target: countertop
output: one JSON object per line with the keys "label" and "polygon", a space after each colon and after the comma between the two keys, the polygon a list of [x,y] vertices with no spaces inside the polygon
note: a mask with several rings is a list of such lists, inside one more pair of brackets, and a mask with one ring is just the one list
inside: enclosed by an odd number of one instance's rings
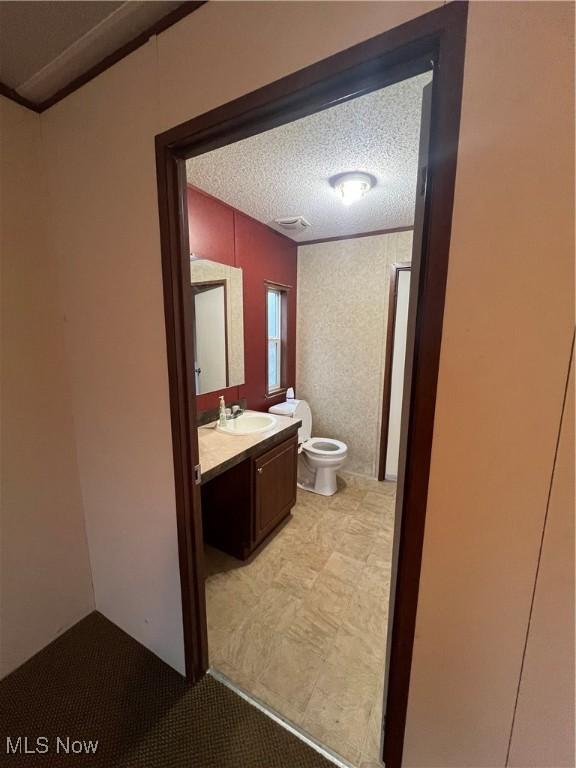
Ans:
{"label": "countertop", "polygon": [[[216,422],[198,428],[199,456],[202,484],[251,456],[256,455],[288,438],[297,431],[301,424],[301,420],[274,414],[277,423],[270,429],[264,432],[247,435],[232,435],[220,432],[214,426]],[[246,413],[258,413],[247,409]]]}

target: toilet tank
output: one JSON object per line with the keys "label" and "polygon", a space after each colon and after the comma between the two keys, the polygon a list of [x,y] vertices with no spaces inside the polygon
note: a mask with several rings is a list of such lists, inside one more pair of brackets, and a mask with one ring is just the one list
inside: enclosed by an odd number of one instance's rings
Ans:
{"label": "toilet tank", "polygon": [[302,424],[298,432],[298,442],[301,444],[309,440],[311,436],[312,420],[311,410],[307,402],[303,400],[291,399],[270,407],[268,412],[301,420]]}

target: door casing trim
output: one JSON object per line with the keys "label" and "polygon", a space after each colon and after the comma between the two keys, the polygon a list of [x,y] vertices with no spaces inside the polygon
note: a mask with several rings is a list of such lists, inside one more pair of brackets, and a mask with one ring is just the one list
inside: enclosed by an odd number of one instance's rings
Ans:
{"label": "door casing trim", "polygon": [[189,275],[185,160],[326,108],[335,104],[434,68],[430,149],[422,246],[422,257],[415,322],[415,336],[409,417],[401,427],[407,448],[398,547],[397,570],[387,675],[383,748],[383,758],[388,768],[400,768],[402,761],[420,575],[451,230],[460,119],[468,2],[452,2],[181,124],[157,136],[155,142],[174,469],[186,674],[191,682],[200,679],[209,667],[204,586],[200,489],[194,482],[194,468],[198,461],[192,344],[193,304],[187,286]]}
{"label": "door casing trim", "polygon": [[390,413],[393,357],[394,353],[394,339],[396,324],[397,295],[399,272],[411,270],[411,262],[397,262],[390,266],[388,301],[388,306],[384,362],[384,375],[380,437],[378,468],[378,481],[385,481]]}

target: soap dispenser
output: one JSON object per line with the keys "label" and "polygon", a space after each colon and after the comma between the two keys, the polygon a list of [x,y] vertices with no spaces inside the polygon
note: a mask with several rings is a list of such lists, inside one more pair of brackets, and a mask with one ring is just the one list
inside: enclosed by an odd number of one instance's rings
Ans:
{"label": "soap dispenser", "polygon": [[222,394],[219,398],[219,427],[226,427],[226,412],[225,399]]}

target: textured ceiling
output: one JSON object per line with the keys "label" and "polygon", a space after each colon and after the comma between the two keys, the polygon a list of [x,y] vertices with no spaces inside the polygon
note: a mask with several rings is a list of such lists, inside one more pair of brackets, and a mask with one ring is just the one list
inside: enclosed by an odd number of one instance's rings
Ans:
{"label": "textured ceiling", "polygon": [[[190,183],[299,241],[354,234],[382,229],[413,225],[422,89],[431,79],[431,73],[421,75],[187,161],[187,176]],[[349,207],[344,206],[329,185],[328,178],[345,171],[365,171],[374,175],[378,182],[365,198]],[[289,232],[274,224],[274,219],[302,215],[311,223],[311,227],[299,233]]]}
{"label": "textured ceiling", "polygon": [[1,0],[0,5],[0,81],[31,101],[39,102],[49,97],[110,54],[137,36],[183,2],[130,0],[130,2],[102,2],[97,0],[24,2],[17,0]]}

